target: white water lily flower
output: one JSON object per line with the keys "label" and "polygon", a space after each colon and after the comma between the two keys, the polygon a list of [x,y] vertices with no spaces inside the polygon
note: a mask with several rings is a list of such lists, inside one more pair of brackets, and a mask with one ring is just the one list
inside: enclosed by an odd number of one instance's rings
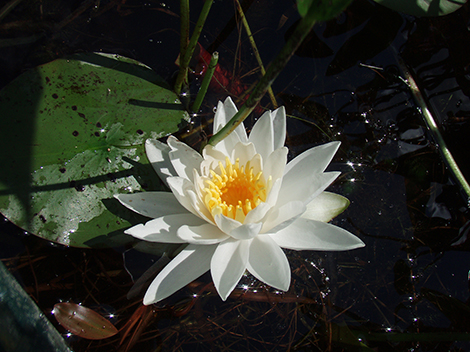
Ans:
{"label": "white water lily flower", "polygon": [[[324,191],[338,176],[340,172],[324,172],[339,147],[338,141],[311,148],[287,163],[288,150],[284,145],[286,134],[286,117],[284,107],[267,112],[257,121],[248,137],[242,123],[223,140],[214,146],[208,145],[203,149],[202,156],[194,150],[171,135],[165,144],[155,140],[146,140],[146,153],[155,170],[173,192],[147,192],[115,196],[121,203],[131,210],[154,219],[144,224],[137,225],[124,232],[142,240],[166,243],[189,243],[187,247],[178,254],[156,277],[145,294],[144,304],[148,305],[162,300],[194,280],[210,269],[214,284],[221,298],[225,300],[235,287],[246,270],[258,279],[279,290],[288,291],[291,279],[291,271],[286,256],[281,248],[300,250],[324,250],[335,251],[355,249],[365,245],[361,240],[347,231],[327,222],[344,210],[350,203],[345,197]],[[238,111],[231,99],[227,98],[224,103],[219,102],[214,120],[214,133],[218,132]]]}

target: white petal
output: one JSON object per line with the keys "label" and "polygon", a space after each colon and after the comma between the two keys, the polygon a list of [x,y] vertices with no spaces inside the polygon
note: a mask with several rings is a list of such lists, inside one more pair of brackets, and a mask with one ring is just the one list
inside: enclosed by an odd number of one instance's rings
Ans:
{"label": "white petal", "polygon": [[208,144],[203,149],[202,154],[204,158],[204,159],[208,159],[220,161],[224,162],[226,156],[230,156],[223,153],[219,150],[215,149],[212,145]]}
{"label": "white petal", "polygon": [[226,137],[221,141],[214,146],[214,150],[215,149],[228,156],[231,156],[233,151],[236,144],[241,142],[240,139],[237,134],[232,132]]}
{"label": "white petal", "polygon": [[313,199],[326,189],[340,174],[340,172],[325,172],[327,173],[305,174],[300,174],[296,177],[292,177],[286,178],[284,175],[278,197],[276,207],[278,207],[287,202],[297,200],[304,202],[304,204],[308,204]]}
{"label": "white petal", "polygon": [[221,141],[214,146],[214,150],[215,149],[228,156],[231,156],[233,150],[236,144],[240,142],[238,135],[234,133],[231,133]]}
{"label": "white petal", "polygon": [[219,214],[215,216],[214,215],[214,220],[221,231],[222,231],[228,235],[235,229],[242,225],[239,221],[233,219],[223,215],[224,214]]}
{"label": "white petal", "polygon": [[284,177],[295,177],[300,174],[310,174],[323,172],[329,164],[341,144],[338,140],[311,148],[299,155],[287,164]]}
{"label": "white petal", "polygon": [[162,216],[162,217],[151,220],[144,224],[139,224],[124,231],[125,233],[137,238],[140,239],[153,242],[170,243],[186,243],[177,236],[177,232],[180,227],[185,225],[194,226],[205,224],[205,221],[190,213],[186,213],[184,214],[178,214]]}
{"label": "white petal", "polygon": [[[227,123],[234,114],[238,111],[235,105],[230,97],[227,97],[225,102],[219,101],[217,105],[216,112],[214,117],[213,126],[213,133],[215,134],[221,130]],[[227,110],[226,112],[225,105],[227,105]],[[228,113],[231,116],[227,116]]]}
{"label": "white petal", "polygon": [[207,222],[212,224],[215,225],[215,223],[211,214],[207,208],[202,202],[200,196],[199,196],[192,190],[187,190],[186,192],[187,196],[191,201],[191,203],[196,213],[194,213]]}
{"label": "white petal", "polygon": [[188,284],[209,270],[211,258],[217,246],[218,245],[206,246],[189,245],[181,252],[160,272],[151,284],[146,293],[143,301],[144,305],[149,305],[161,301]]}
{"label": "white petal", "polygon": [[254,237],[258,234],[262,227],[262,223],[252,223],[242,224],[238,221],[225,216],[221,214],[219,214],[214,217],[215,221],[220,230],[226,234],[234,238],[241,240],[249,239]]}
{"label": "white petal", "polygon": [[252,210],[247,214],[244,223],[246,223],[244,224],[261,222],[261,221],[272,207],[270,204],[266,203],[260,203],[259,205]]}
{"label": "white petal", "polygon": [[197,152],[193,149],[184,143],[172,136],[170,136],[167,141],[168,145],[170,146],[171,150],[169,154],[170,159],[173,166],[179,176],[187,179],[193,182],[193,169],[200,170],[200,165],[203,160],[202,156]]}
{"label": "white petal", "polygon": [[320,221],[324,222],[328,222],[335,217],[344,211],[348,207],[350,203],[348,199],[340,195],[334,193],[328,192],[322,192],[309,203],[308,202],[306,212],[302,216],[302,218]]}
{"label": "white petal", "polygon": [[293,201],[282,205],[278,208],[271,209],[271,211],[264,222],[263,227],[260,233],[275,233],[281,229],[285,228],[293,222],[298,218],[302,216],[306,209],[304,203],[300,201]]}
{"label": "white petal", "polygon": [[263,171],[262,164],[263,163],[262,156],[259,154],[255,154],[251,160],[250,161],[250,168],[253,168],[253,174],[256,175],[261,171]]}
{"label": "white petal", "polygon": [[208,222],[215,225],[215,223],[211,214],[202,200],[203,199],[202,190],[205,186],[202,178],[198,174],[197,170],[193,170],[193,177],[194,181],[192,187],[186,189],[185,192],[186,197],[188,197],[191,205],[194,210],[194,214],[197,215]]}
{"label": "white petal", "polygon": [[[240,142],[247,143],[248,141],[243,123],[241,123],[234,131],[227,136],[220,142],[213,147],[227,155],[231,155],[231,153],[237,143]],[[236,113],[237,109],[230,97],[228,97],[223,104],[219,102],[216,113],[214,119],[214,134],[224,127]]]}
{"label": "white petal", "polygon": [[282,185],[282,178],[277,178],[279,179],[275,180],[270,189],[268,188],[269,193],[267,197],[266,202],[267,203],[272,207],[277,203],[278,198]]}
{"label": "white petal", "polygon": [[169,156],[170,149],[168,145],[161,142],[157,140],[152,139],[148,139],[145,143],[145,148],[147,156],[152,166],[155,170],[160,178],[167,184],[167,178],[173,176],[177,176],[176,171],[171,163]]}
{"label": "white petal", "polygon": [[261,223],[252,223],[248,224],[244,224],[242,225],[230,232],[230,236],[238,240],[245,240],[253,238],[258,235],[261,229],[263,224]]}
{"label": "white petal", "polygon": [[274,149],[274,144],[273,139],[274,137],[273,124],[271,117],[271,111],[266,111],[259,119],[255,124],[252,129],[249,136],[249,141],[253,143],[256,148],[256,152],[260,154],[265,161],[271,153],[272,153]]}
{"label": "white petal", "polygon": [[238,159],[239,159],[240,165],[244,165],[249,161],[255,156],[256,152],[255,146],[251,143],[241,143],[241,142],[236,144],[234,149],[230,155],[231,157],[231,161],[234,162]]}
{"label": "white petal", "polygon": [[211,273],[214,284],[221,298],[225,301],[235,287],[246,270],[246,265],[248,258],[249,241],[227,240],[217,246],[211,261]]}
{"label": "white petal", "polygon": [[280,247],[297,250],[319,250],[338,251],[349,250],[359,248],[365,245],[360,239],[349,232],[341,228],[331,224],[318,221],[299,218],[294,223],[273,235],[269,235]]}
{"label": "white petal", "polygon": [[179,177],[169,177],[167,180],[168,184],[174,195],[179,202],[183,206],[190,212],[196,215],[198,214],[194,207],[190,197],[188,197],[188,190],[194,191],[194,185],[190,181],[185,178]]}
{"label": "white petal", "polygon": [[[226,125],[230,120],[238,111],[237,107],[232,100],[231,97],[227,97],[224,103],[220,102],[218,104],[216,112],[214,119],[214,127],[213,132],[216,133]],[[242,122],[233,132],[238,136],[239,141],[246,143],[248,140],[246,132]]]}
{"label": "white petal", "polygon": [[223,161],[222,160],[218,160],[211,157],[208,157],[201,162],[200,166],[200,170],[195,170],[200,172],[198,172],[198,176],[199,175],[206,177],[206,178],[211,176],[210,171],[210,170],[214,170],[217,168],[219,161],[225,162],[225,155]]}
{"label": "white petal", "polygon": [[139,192],[139,193],[115,195],[115,198],[119,200],[123,205],[135,212],[151,218],[157,218],[166,215],[187,213],[187,211],[178,201],[175,197],[172,192]]}
{"label": "white petal", "polygon": [[251,242],[247,267],[248,271],[258,279],[275,288],[285,291],[289,289],[291,277],[291,270],[287,259],[282,249],[273,241],[269,235],[261,235],[254,238]]}
{"label": "white petal", "polygon": [[286,114],[284,106],[281,107],[272,112],[271,116],[273,120],[273,124],[274,138],[273,140],[274,144],[274,150],[284,147],[286,136]]}
{"label": "white petal", "polygon": [[268,158],[264,160],[264,164],[263,173],[266,180],[271,175],[273,182],[279,178],[283,176],[287,161],[288,148],[284,147],[274,150],[269,156]]}
{"label": "white petal", "polygon": [[205,223],[205,224],[194,226],[182,225],[177,231],[177,236],[185,242],[194,244],[203,245],[207,245],[219,243],[228,239],[230,237],[224,233],[217,227],[211,224]]}

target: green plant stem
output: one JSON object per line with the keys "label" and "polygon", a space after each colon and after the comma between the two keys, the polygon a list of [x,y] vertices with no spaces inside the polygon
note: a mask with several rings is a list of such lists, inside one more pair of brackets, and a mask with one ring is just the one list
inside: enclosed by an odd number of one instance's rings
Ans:
{"label": "green plant stem", "polygon": [[184,55],[186,51],[189,39],[189,0],[181,0],[180,3],[180,60]]}
{"label": "green plant stem", "polygon": [[426,123],[449,169],[465,193],[467,198],[467,206],[470,207],[470,187],[447,146],[431,111],[431,107],[426,102],[416,82],[406,64],[399,58],[399,62],[404,75],[412,94],[420,108]]}
{"label": "green plant stem", "polygon": [[179,95],[181,91],[183,83],[186,82],[189,63],[192,57],[193,53],[198,41],[207,17],[213,2],[212,0],[206,0],[202,9],[189,43],[182,58],[180,54],[180,67],[177,78],[175,84],[175,92]]}
{"label": "green plant stem", "polygon": [[218,62],[219,55],[218,52],[214,52],[212,55],[211,59],[204,77],[200,88],[193,105],[192,110],[195,114],[198,111],[207,92],[207,90],[215,70],[216,66]]}
{"label": "green plant stem", "polygon": [[[247,32],[248,38],[252,47],[253,52],[258,63],[262,74],[263,75],[267,74],[265,69],[258,50],[252,33],[242,8],[238,0],[234,0],[237,7],[238,12],[240,16],[246,32]],[[268,89],[268,93],[274,108],[278,107],[274,94],[271,87],[269,85]]]}
{"label": "green plant stem", "polygon": [[19,4],[22,0],[12,0],[3,6],[0,10],[0,21],[4,19],[3,18],[7,16],[10,11]]}
{"label": "green plant stem", "polygon": [[312,28],[316,21],[316,12],[317,8],[312,4],[307,13],[302,19],[284,46],[269,66],[265,74],[257,84],[245,103],[234,117],[217,133],[209,140],[209,144],[214,145],[221,141],[235,129],[238,125],[244,121],[264,95],[273,82],[286,65],[289,60],[295,52],[303,40]]}

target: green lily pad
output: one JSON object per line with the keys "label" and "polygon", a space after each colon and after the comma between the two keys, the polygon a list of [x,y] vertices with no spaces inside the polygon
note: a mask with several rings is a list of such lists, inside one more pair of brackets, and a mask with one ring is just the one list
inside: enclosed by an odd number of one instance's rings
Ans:
{"label": "green lily pad", "polygon": [[374,0],[374,1],[391,9],[415,16],[441,16],[449,14],[457,10],[467,2],[467,0]]}
{"label": "green lily pad", "polygon": [[49,240],[67,245],[84,247],[115,246],[129,242],[131,237],[123,234],[123,229],[142,221],[138,216],[120,206],[114,198],[113,194],[147,190],[164,189],[146,158],[143,144],[147,138],[159,138],[178,130],[178,125],[189,118],[177,97],[151,69],[133,60],[115,55],[90,53],[57,60],[24,73],[0,92],[0,108],[2,125],[0,143],[0,212],[11,221],[25,230]]}

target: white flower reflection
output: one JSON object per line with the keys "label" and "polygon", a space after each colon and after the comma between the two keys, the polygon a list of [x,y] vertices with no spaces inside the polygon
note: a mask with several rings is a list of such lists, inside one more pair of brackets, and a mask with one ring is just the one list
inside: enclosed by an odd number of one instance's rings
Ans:
{"label": "white flower reflection", "polygon": [[[154,219],[133,227],[124,232],[142,240],[166,243],[188,243],[187,247],[176,256],[157,276],[148,289],[144,298],[144,304],[148,305],[162,300],[200,276],[210,269],[214,284],[223,301],[228,297],[246,270],[258,279],[279,290],[288,291],[291,279],[291,272],[288,261],[281,247],[296,250],[324,250],[335,251],[355,249],[365,245],[361,240],[344,229],[327,223],[349,205],[349,201],[342,196],[324,191],[338,176],[340,172],[324,172],[339,147],[340,142],[333,142],[309,149],[287,164],[288,149],[284,146],[286,134],[286,117],[284,107],[267,112],[257,121],[248,137],[242,123],[226,138],[214,146],[208,145],[203,150],[202,155],[170,135],[166,145],[156,140],[147,140],[146,145],[147,156],[158,174],[170,188],[172,192],[147,192],[115,196],[121,203],[133,211]],[[219,102],[214,120],[214,133],[218,132],[238,110],[231,99],[227,98],[224,103]]]}

